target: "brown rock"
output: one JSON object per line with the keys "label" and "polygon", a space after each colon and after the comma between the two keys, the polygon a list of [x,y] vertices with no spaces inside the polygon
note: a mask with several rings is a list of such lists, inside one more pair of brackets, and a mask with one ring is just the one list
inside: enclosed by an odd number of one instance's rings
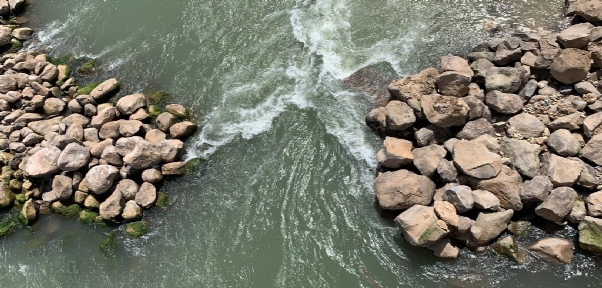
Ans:
{"label": "brown rock", "polygon": [[546,238],[538,241],[528,248],[534,251],[565,263],[570,263],[572,259],[574,247],[572,242],[568,240],[560,238]]}
{"label": "brown rock", "polygon": [[420,205],[415,205],[402,213],[395,218],[395,222],[399,225],[406,240],[412,245],[422,247],[426,247],[431,246],[436,243],[448,234],[449,230],[443,221],[438,220],[433,207],[428,207]]}
{"label": "brown rock", "polygon": [[589,72],[591,65],[591,59],[589,53],[579,49],[569,48],[561,51],[559,55],[554,60],[551,66],[551,75],[557,80],[564,84],[573,84],[586,78]]}
{"label": "brown rock", "polygon": [[424,176],[415,174],[407,170],[397,170],[399,171],[381,173],[374,182],[374,190],[379,204],[382,209],[389,210],[401,210],[409,208],[415,205],[429,205],[433,197],[435,190],[435,184],[428,178]]}
{"label": "brown rock", "polygon": [[453,160],[456,166],[464,173],[469,176],[480,179],[486,179],[494,177],[499,174],[502,168],[502,164],[500,156],[489,151],[484,144],[474,141],[462,140],[455,144],[453,152]]}
{"label": "brown rock", "polygon": [[538,216],[553,222],[561,222],[571,211],[573,207],[574,202],[577,197],[577,194],[575,190],[569,187],[560,187],[552,190],[550,194],[543,203],[536,207],[535,212]]}
{"label": "brown rock", "polygon": [[378,152],[377,156],[377,160],[380,165],[387,168],[396,169],[401,167],[412,162],[413,158],[412,149],[412,142],[405,140],[392,137],[386,137],[383,143],[383,149]]}

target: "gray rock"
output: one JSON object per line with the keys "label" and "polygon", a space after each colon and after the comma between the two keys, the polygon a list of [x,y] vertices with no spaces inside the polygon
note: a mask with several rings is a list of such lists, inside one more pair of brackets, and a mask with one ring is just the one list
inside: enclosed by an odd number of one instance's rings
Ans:
{"label": "gray rock", "polygon": [[473,196],[472,195],[472,191],[470,187],[462,185],[450,187],[445,190],[443,197],[445,201],[452,203],[458,213],[463,213],[468,211],[472,209],[474,202]]}
{"label": "gray rock", "polygon": [[401,210],[409,208],[415,205],[429,205],[432,200],[435,189],[435,183],[427,177],[402,169],[397,171],[390,172],[386,172],[379,174],[374,182],[374,190],[379,204],[382,209],[389,210]]}
{"label": "gray rock", "polygon": [[130,115],[136,112],[137,110],[146,106],[146,100],[144,94],[131,94],[133,95],[128,95],[121,98],[117,101],[116,106],[120,113],[124,115]]}
{"label": "gray rock", "polygon": [[473,207],[477,209],[497,211],[500,207],[500,202],[498,198],[492,193],[488,191],[484,190],[473,190],[472,193],[472,197],[474,201]]}
{"label": "gray rock", "polygon": [[461,72],[452,71],[448,71],[441,74],[437,77],[436,83],[439,90],[442,95],[459,97],[463,97],[467,94],[469,90],[468,86],[471,82],[471,76]]}
{"label": "gray rock", "polygon": [[520,192],[520,197],[524,202],[535,203],[543,202],[548,196],[550,192],[553,188],[553,185],[549,178],[546,176],[539,175],[534,177],[530,180],[525,181],[523,186]]}
{"label": "gray rock", "polygon": [[553,132],[548,138],[547,144],[550,149],[557,154],[561,156],[576,156],[579,152],[581,146],[578,140],[573,136],[569,130],[564,129],[560,129]]}
{"label": "gray rock", "polygon": [[58,148],[51,146],[42,148],[29,157],[25,162],[23,170],[25,175],[29,177],[38,178],[46,177],[59,171],[58,160],[61,152]]}
{"label": "gray rock", "polygon": [[421,113],[420,103],[422,95],[427,95],[435,92],[435,87],[436,79],[439,74],[437,70],[433,68],[427,68],[419,73],[393,82],[389,84],[388,89],[393,99],[407,103],[416,113]]}
{"label": "gray rock", "polygon": [[100,215],[103,219],[107,220],[111,220],[115,218],[121,214],[125,205],[125,202],[123,197],[119,191],[114,191],[105,201],[100,204],[99,209]]}
{"label": "gray rock", "polygon": [[579,246],[583,249],[596,253],[602,252],[602,243],[600,240],[600,235],[602,232],[602,219],[600,219],[588,216],[585,216],[582,222],[578,225],[579,234],[578,238]]}
{"label": "gray rock", "polygon": [[560,117],[549,123],[547,125],[551,130],[564,129],[571,130],[569,131],[579,130],[584,120],[584,112],[576,112],[566,116]]}
{"label": "gray rock", "polygon": [[505,210],[507,211],[492,213],[479,213],[477,219],[474,223],[470,229],[471,234],[478,245],[486,244],[488,242],[494,239],[502,233],[506,228],[508,223],[514,214],[514,210]]}
{"label": "gray rock", "polygon": [[152,206],[156,201],[157,195],[155,186],[153,184],[146,182],[144,182],[140,187],[139,191],[136,195],[135,200],[137,204],[144,208],[148,208]]}
{"label": "gray rock", "polygon": [[545,129],[545,125],[536,117],[530,114],[526,113],[522,113],[511,117],[508,121],[509,126],[515,131],[519,133],[523,136],[528,138],[541,136]]}
{"label": "gray rock", "polygon": [[448,228],[444,221],[438,220],[433,207],[428,207],[420,205],[415,205],[402,213],[394,219],[395,221],[401,229],[404,238],[412,245],[422,247],[426,247],[431,246],[446,236],[449,232]]}
{"label": "gray rock", "polygon": [[58,199],[65,200],[66,200],[72,197],[73,191],[72,178],[62,175],[57,175],[53,177],[52,186],[52,191],[57,195]]}
{"label": "gray rock", "polygon": [[443,181],[447,183],[455,181],[458,175],[457,171],[452,161],[449,161],[445,159],[442,159],[439,163],[437,167],[437,172]]}
{"label": "gray rock", "polygon": [[508,49],[502,45],[500,45],[496,50],[494,58],[492,62],[499,66],[505,66],[510,65],[510,64],[521,60],[522,55],[522,51],[520,48],[512,49]]}
{"label": "gray rock", "polygon": [[499,113],[506,114],[514,114],[520,112],[523,108],[523,102],[520,96],[516,95],[518,94],[503,93],[499,91],[492,91],[486,94],[485,103],[492,109]]}
{"label": "gray rock", "polygon": [[455,136],[460,139],[471,140],[485,134],[494,135],[495,131],[493,125],[486,119],[481,118],[479,119],[467,122],[463,129]]}
{"label": "gray rock", "polygon": [[540,148],[538,144],[532,144],[525,140],[519,140],[515,139],[503,138],[501,141],[501,147],[505,156],[510,158],[516,169],[520,174],[528,178],[532,178],[539,174],[540,167],[540,162],[539,158]]}
{"label": "gray rock", "polygon": [[431,177],[435,172],[440,161],[446,156],[447,152],[442,146],[438,145],[431,145],[421,148],[417,148],[412,151],[413,159],[413,163],[424,176]]}
{"label": "gray rock", "polygon": [[502,166],[500,173],[496,177],[489,179],[482,179],[470,178],[466,179],[469,185],[475,190],[486,190],[494,194],[500,201],[500,206],[505,209],[511,209],[517,211],[521,210],[523,206],[520,196],[520,191],[523,185],[523,180],[519,173],[506,166]]}
{"label": "gray rock", "polygon": [[502,166],[501,157],[498,155],[490,152],[484,144],[474,141],[470,141],[462,140],[454,145],[453,154],[453,160],[456,166],[465,174],[473,178],[484,179],[492,178],[500,173]]}
{"label": "gray rock", "polygon": [[63,118],[59,116],[60,117],[56,117],[45,120],[31,122],[27,124],[27,127],[31,129],[36,133],[40,135],[45,136],[48,132],[57,131],[52,128],[56,125],[58,128],[58,124],[62,121]]}
{"label": "gray rock", "polygon": [[590,82],[586,81],[582,81],[582,82],[577,83],[574,85],[575,91],[582,95],[590,93],[592,93],[597,97],[601,96],[601,94],[599,90]]}
{"label": "gray rock", "polygon": [[602,134],[599,134],[592,137],[583,148],[581,151],[581,156],[586,159],[598,165],[602,165]]}
{"label": "gray rock", "polygon": [[139,188],[138,184],[134,181],[130,179],[123,179],[118,182],[116,188],[115,186],[115,190],[120,192],[122,195],[125,201],[134,200],[139,190]]}
{"label": "gray rock", "polygon": [[417,131],[414,134],[415,139],[418,146],[421,147],[427,146],[433,144],[443,144],[449,137],[449,130],[444,128],[438,127],[431,124],[421,128]]}
{"label": "gray rock", "polygon": [[[416,118],[412,108],[405,103],[400,101],[394,100],[389,102],[385,108],[385,112],[387,128],[392,131],[403,131],[408,128],[412,126],[415,122]],[[167,128],[170,128],[174,125],[172,124]]]}
{"label": "gray rock", "polygon": [[594,135],[599,133],[599,129],[597,132],[598,126],[599,128],[602,123],[602,112],[598,112],[598,113],[593,114],[586,117],[583,122],[583,127],[584,135],[587,137],[593,137]]}
{"label": "gray rock", "polygon": [[123,157],[123,161],[125,165],[129,166],[135,169],[146,169],[156,165],[160,163],[162,158],[160,151],[155,144],[149,142],[141,139],[136,141],[136,145],[132,151]]}
{"label": "gray rock", "polygon": [[562,187],[553,189],[548,197],[541,204],[536,207],[535,212],[538,216],[553,222],[561,222],[571,211],[573,207],[574,202],[577,197],[575,190],[569,187]]}
{"label": "gray rock", "polygon": [[585,204],[585,202],[579,198],[577,198],[574,203],[571,211],[570,214],[566,216],[566,219],[570,221],[571,223],[575,224],[579,224],[587,216],[587,212]]}
{"label": "gray rock", "polygon": [[565,48],[581,48],[586,47],[590,40],[589,39],[590,31],[595,27],[589,23],[581,23],[579,24],[573,25],[562,31],[558,35],[558,42]]}
{"label": "gray rock", "polygon": [[[91,168],[86,175],[87,186],[89,190],[95,194],[103,194],[109,190],[113,184],[114,180],[119,176],[119,171],[116,167],[108,165],[98,165]],[[116,191],[120,196],[122,199],[120,191]]]}
{"label": "gray rock", "polygon": [[58,167],[63,171],[75,171],[87,165],[89,161],[90,157],[90,150],[86,147],[80,145],[76,143],[69,143],[61,153],[58,159]]}
{"label": "gray rock", "polygon": [[522,72],[517,68],[503,67],[498,68],[491,68],[487,73],[485,80],[486,91],[490,92],[495,90],[504,93],[514,93],[518,92],[522,83]]}

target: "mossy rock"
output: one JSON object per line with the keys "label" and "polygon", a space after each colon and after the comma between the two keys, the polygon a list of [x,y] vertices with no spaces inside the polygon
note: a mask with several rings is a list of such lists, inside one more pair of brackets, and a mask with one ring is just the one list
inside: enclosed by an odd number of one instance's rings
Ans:
{"label": "mossy rock", "polygon": [[0,222],[0,238],[5,237],[12,233],[14,230],[18,225],[16,221],[12,219],[10,219],[2,222]]}
{"label": "mossy rock", "polygon": [[161,191],[162,192],[158,192],[157,198],[156,205],[157,206],[161,208],[166,209],[169,204],[169,200],[168,196],[165,192]]}
{"label": "mossy rock", "polygon": [[20,192],[22,189],[23,182],[16,179],[11,179],[9,182],[9,186],[12,191],[15,191]]}
{"label": "mossy rock", "polygon": [[13,38],[11,41],[10,47],[7,52],[10,53],[17,53],[23,46],[22,42],[18,40]]}
{"label": "mossy rock", "polygon": [[51,63],[55,65],[65,65],[69,66],[68,63],[74,59],[74,55],[72,54],[61,54],[54,58],[50,56],[47,55],[46,57],[46,61]]}
{"label": "mossy rock", "polygon": [[91,225],[91,224],[95,223],[96,219],[99,215],[99,213],[93,211],[87,210],[81,210],[79,214],[79,221],[87,225]]}
{"label": "mossy rock", "polygon": [[30,223],[30,221],[25,218],[20,212],[17,216],[17,218],[19,222],[22,226],[28,226]]}
{"label": "mossy rock", "polygon": [[523,264],[528,261],[529,257],[528,253],[521,246],[515,242],[514,238],[510,236],[507,236],[492,245],[492,249],[498,254],[502,256],[506,257],[520,264]]}
{"label": "mossy rock", "polygon": [[159,115],[164,112],[157,106],[155,105],[150,105],[148,111],[149,115],[153,118],[155,118],[159,116]]}
{"label": "mossy rock", "polygon": [[13,204],[15,200],[15,194],[6,186],[2,186],[4,187],[0,188],[0,193],[2,193],[2,195],[0,195],[0,209],[6,209],[12,207]]}
{"label": "mossy rock", "polygon": [[139,238],[147,234],[148,233],[148,229],[147,224],[145,221],[135,221],[137,222],[133,222],[126,224],[125,229],[125,233],[131,238]]}
{"label": "mossy rock", "polygon": [[170,95],[171,94],[165,91],[157,91],[155,92],[154,92],[148,96],[148,99],[151,104],[159,104],[164,102]]}
{"label": "mossy rock", "polygon": [[63,217],[70,218],[75,217],[79,214],[80,210],[80,208],[78,204],[74,204],[67,206],[66,206],[59,202],[54,202],[51,206],[51,211]]}
{"label": "mossy rock", "polygon": [[87,95],[91,93],[100,83],[101,82],[92,82],[77,90],[77,94],[80,95]]}
{"label": "mossy rock", "polygon": [[106,256],[111,256],[115,255],[117,242],[116,239],[116,235],[115,231],[114,231],[110,233],[100,242],[99,247],[100,251]]}
{"label": "mossy rock", "polygon": [[16,194],[15,196],[15,200],[20,203],[22,204],[26,202],[27,199],[26,198],[25,194]]}
{"label": "mossy rock", "polygon": [[508,224],[508,225],[507,229],[513,234],[520,237],[523,236],[527,235],[532,226],[531,222],[527,221],[513,221]]}
{"label": "mossy rock", "polygon": [[96,67],[98,63],[98,60],[96,59],[90,59],[85,62],[78,68],[78,72],[81,74],[90,74],[94,72]]}
{"label": "mossy rock", "polygon": [[194,158],[189,160],[184,164],[183,169],[183,170],[185,174],[190,172],[197,168],[201,161],[201,158]]}
{"label": "mossy rock", "polygon": [[579,232],[578,237],[579,246],[584,249],[599,255],[602,255],[602,219],[586,216],[584,220],[579,224],[578,228]]}
{"label": "mossy rock", "polygon": [[96,218],[95,216],[94,222],[97,227],[107,227],[108,225],[107,221],[103,218],[101,216],[97,216]]}

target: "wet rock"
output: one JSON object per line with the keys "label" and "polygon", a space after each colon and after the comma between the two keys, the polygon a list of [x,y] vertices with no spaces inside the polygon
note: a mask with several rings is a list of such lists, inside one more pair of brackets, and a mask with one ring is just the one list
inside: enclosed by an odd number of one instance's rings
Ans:
{"label": "wet rock", "polygon": [[[103,194],[109,190],[113,184],[113,182],[119,175],[119,169],[113,166],[107,165],[99,165],[91,168],[86,175],[87,185],[88,189],[95,194]],[[117,193],[121,194],[118,190]]]}
{"label": "wet rock", "polygon": [[465,124],[468,118],[468,114],[471,108],[460,98],[449,96],[444,96],[436,94],[422,95],[422,105],[423,111],[428,121],[434,125],[441,127],[461,126]]}
{"label": "wet rock", "polygon": [[415,123],[416,119],[412,108],[405,103],[398,101],[394,100],[389,102],[385,108],[386,126],[389,130],[394,131],[403,131],[410,127]]}
{"label": "wet rock", "polygon": [[523,136],[528,138],[541,136],[545,129],[545,125],[536,117],[530,114],[526,113],[522,113],[511,117],[508,121],[509,127]]}
{"label": "wet rock", "polygon": [[468,211],[472,209],[474,202],[472,195],[472,191],[469,186],[459,185],[457,186],[453,186],[446,189],[443,197],[444,200],[451,203],[455,208],[458,213],[463,213]]}
{"label": "wet rock", "polygon": [[161,171],[164,176],[175,176],[182,175],[184,172],[184,162],[174,162],[165,164],[161,167]]}
{"label": "wet rock", "polygon": [[472,197],[474,201],[473,207],[477,209],[497,211],[500,207],[500,202],[498,198],[492,193],[488,191],[482,190],[473,190],[472,193]]}
{"label": "wet rock", "polygon": [[23,171],[28,177],[39,178],[45,177],[53,174],[59,171],[58,160],[61,152],[58,148],[51,146],[40,149],[36,152],[27,159],[24,165]]}
{"label": "wet rock", "polygon": [[192,122],[188,121],[184,121],[184,122],[177,123],[170,127],[169,132],[170,130],[170,135],[171,137],[176,139],[185,138],[190,136],[197,130],[198,126]]}
{"label": "wet rock", "polygon": [[480,179],[486,179],[494,177],[499,174],[502,167],[501,158],[499,155],[490,152],[484,144],[474,141],[470,141],[462,140],[455,144],[453,152],[453,160],[456,166],[465,174],[472,177]]}
{"label": "wet rock", "polygon": [[552,190],[547,198],[541,204],[536,207],[535,212],[538,216],[553,222],[560,222],[571,212],[574,202],[577,197],[577,194],[575,190],[569,187],[560,187]]}
{"label": "wet rock", "polygon": [[480,212],[474,224],[470,227],[470,232],[476,243],[476,244],[480,245],[485,244],[490,241],[494,239],[502,233],[506,228],[508,223],[514,214],[513,210],[505,210],[507,211],[492,213],[486,213]]}
{"label": "wet rock", "polygon": [[524,202],[537,203],[542,202],[546,199],[550,192],[553,188],[553,184],[547,176],[543,176],[539,175],[530,180],[525,181],[523,186],[520,192],[520,197]]}
{"label": "wet rock", "polygon": [[413,163],[424,176],[430,177],[434,174],[440,161],[446,156],[447,152],[442,146],[438,145],[430,145],[425,147],[415,149],[411,152],[413,156]]}
{"label": "wet rock", "polygon": [[86,147],[80,145],[76,143],[69,143],[61,153],[58,159],[58,167],[63,171],[75,171],[87,165],[89,161],[90,157],[90,150]]}
{"label": "wet rock", "polygon": [[527,235],[527,234],[532,227],[531,223],[527,221],[511,221],[508,225],[507,227],[508,231],[517,236],[521,237]]}
{"label": "wet rock", "polygon": [[578,140],[573,136],[569,130],[564,129],[560,129],[553,132],[548,138],[547,144],[550,149],[557,154],[561,156],[576,156],[579,152],[581,146]]}
{"label": "wet rock", "polygon": [[512,236],[507,236],[492,245],[493,250],[498,254],[509,258],[519,264],[524,264],[529,258],[529,256],[523,248],[518,245]]}
{"label": "wet rock", "polygon": [[107,80],[99,85],[91,91],[90,96],[92,96],[94,100],[98,100],[97,101],[105,99],[118,91],[119,89],[120,84],[116,79],[112,78],[112,79]]}
{"label": "wet rock", "polygon": [[450,239],[446,237],[435,244],[427,248],[433,251],[435,256],[442,258],[447,258],[454,259],[458,257],[460,250],[458,247],[454,246]]}
{"label": "wet rock", "polygon": [[384,141],[383,148],[377,154],[377,160],[380,165],[387,168],[396,169],[401,167],[412,162],[413,158],[412,149],[412,142],[405,140],[392,137],[386,137]]}
{"label": "wet rock", "polygon": [[448,228],[444,221],[438,220],[433,207],[428,207],[420,205],[415,205],[405,211],[395,218],[395,222],[400,226],[404,237],[411,245],[422,247],[426,247],[431,246],[446,236],[449,232]]}
{"label": "wet rock", "polygon": [[520,174],[528,178],[532,178],[538,175],[540,168],[540,163],[539,156],[540,150],[539,145],[532,144],[525,140],[519,140],[515,139],[503,138],[501,141],[501,147],[505,156],[510,158],[516,169]]}
{"label": "wet rock", "polygon": [[36,220],[38,216],[38,212],[35,205],[33,201],[33,199],[28,199],[24,204],[22,209],[21,210],[21,216],[27,220],[29,225],[29,222],[32,222]]}
{"label": "wet rock", "polygon": [[399,170],[392,172],[385,172],[378,175],[374,183],[374,190],[379,204],[382,209],[389,210],[400,210],[409,208],[415,205],[429,205],[435,191],[435,183],[427,177],[413,173],[407,170]]}
{"label": "wet rock", "polygon": [[548,257],[558,260],[565,263],[570,263],[572,259],[573,255],[573,243],[568,240],[560,238],[546,238],[538,241],[528,248],[529,249]]}
{"label": "wet rock", "polygon": [[589,72],[591,65],[591,59],[588,52],[581,50],[572,48],[568,48],[561,51],[559,55],[554,60],[550,68],[551,75],[557,80],[564,84],[573,84],[586,78]]}
{"label": "wet rock", "polygon": [[579,246],[583,249],[593,252],[597,254],[602,253],[602,241],[599,240],[602,239],[602,219],[586,216],[583,220],[578,226],[579,234],[578,240],[579,242]]}
{"label": "wet rock", "polygon": [[492,109],[499,113],[506,114],[514,114],[520,112],[523,108],[523,102],[520,96],[516,95],[518,94],[503,93],[499,91],[493,91],[486,94],[485,103]]}

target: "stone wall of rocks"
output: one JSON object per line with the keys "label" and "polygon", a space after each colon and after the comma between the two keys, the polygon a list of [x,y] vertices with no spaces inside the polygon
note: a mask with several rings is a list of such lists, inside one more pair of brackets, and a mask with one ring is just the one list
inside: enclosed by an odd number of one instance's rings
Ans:
{"label": "stone wall of rocks", "polygon": [[[602,27],[595,26],[602,21],[602,0],[580,0],[572,1],[569,11],[582,23],[571,26],[561,32],[542,35],[527,33],[492,39],[475,47],[466,59],[450,55],[441,57],[440,69],[428,68],[415,75],[395,81],[388,86],[390,98],[386,105],[372,110],[366,118],[367,125],[384,137],[383,148],[376,155],[380,168],[373,185],[379,207],[385,212],[397,215],[395,219],[405,239],[414,246],[430,248],[439,257],[456,258],[462,246],[481,252],[489,246],[499,253],[521,263],[531,254],[517,244],[514,238],[524,221],[546,221],[560,226],[573,225],[579,229],[578,241],[581,248],[602,254],[602,193],[601,189],[602,139]],[[572,239],[546,238],[533,243],[529,248],[541,256],[570,263],[574,249]]]}

